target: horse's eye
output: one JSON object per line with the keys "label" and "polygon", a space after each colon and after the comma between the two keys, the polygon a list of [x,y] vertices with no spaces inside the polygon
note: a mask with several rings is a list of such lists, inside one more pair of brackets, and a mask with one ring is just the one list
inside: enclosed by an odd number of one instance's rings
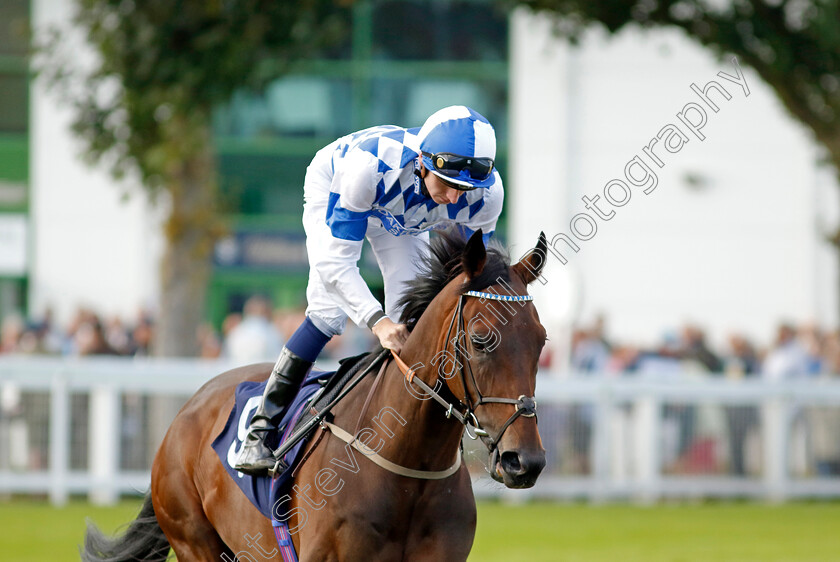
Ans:
{"label": "horse's eye", "polygon": [[490,343],[488,338],[482,338],[473,334],[470,339],[473,349],[480,352],[487,352],[488,350],[487,348],[489,343]]}

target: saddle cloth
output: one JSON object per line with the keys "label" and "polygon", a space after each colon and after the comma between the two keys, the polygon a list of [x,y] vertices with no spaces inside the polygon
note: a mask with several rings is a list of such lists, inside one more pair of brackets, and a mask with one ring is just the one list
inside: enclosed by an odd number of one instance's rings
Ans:
{"label": "saddle cloth", "polygon": [[[291,476],[311,434],[297,443],[283,458],[289,468],[282,474],[273,479],[268,476],[250,476],[236,471],[234,467],[251,419],[262,397],[266,383],[242,382],[235,388],[235,403],[224,428],[214,441],[212,446],[226,471],[249,500],[263,515],[271,520],[284,562],[297,560],[286,521],[289,517],[288,501],[284,501],[291,487]],[[274,450],[283,443],[305,419],[311,416],[311,408],[319,409],[331,399],[358,371],[363,364],[362,360],[367,354],[342,360],[339,371],[311,371],[305,378],[297,395],[282,415],[277,431],[266,436],[266,444]],[[316,392],[326,385],[325,391],[314,405],[310,403]]]}

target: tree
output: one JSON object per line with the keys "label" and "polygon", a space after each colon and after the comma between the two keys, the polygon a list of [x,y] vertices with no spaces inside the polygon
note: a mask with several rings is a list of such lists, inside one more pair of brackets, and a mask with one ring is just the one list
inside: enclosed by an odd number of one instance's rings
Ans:
{"label": "tree", "polygon": [[301,0],[294,2],[267,0],[79,0],[74,22],[98,55],[94,68],[83,76],[84,89],[74,94],[71,86],[77,79],[56,57],[50,58],[61,35],[52,38],[45,70],[57,86],[66,86],[74,112],[73,130],[84,140],[91,162],[109,164],[116,177],[136,172],[149,195],[169,209],[164,228],[167,246],[161,269],[161,298],[154,353],[165,356],[195,355],[197,328],[204,319],[204,306],[214,244],[225,228],[218,211],[217,170],[211,132],[211,113],[214,107],[229,100],[234,91],[244,88],[259,89],[282,74],[291,63],[336,40],[342,35],[347,15],[330,0]]}
{"label": "tree", "polygon": [[[645,28],[660,26],[676,27],[720,56],[732,53],[754,68],[764,81],[774,90],[791,115],[811,130],[818,143],[823,146],[840,180],[840,11],[837,0],[736,0],[730,3],[713,2],[702,0],[518,0],[519,4],[558,16],[557,31],[575,43],[587,26],[600,24],[613,34],[633,23]],[[833,242],[840,250],[840,231],[834,235]]]}

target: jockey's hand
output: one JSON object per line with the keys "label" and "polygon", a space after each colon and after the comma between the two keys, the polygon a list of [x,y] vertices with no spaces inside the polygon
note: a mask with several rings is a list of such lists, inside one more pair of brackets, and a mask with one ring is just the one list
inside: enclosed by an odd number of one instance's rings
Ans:
{"label": "jockey's hand", "polygon": [[389,317],[385,317],[373,326],[372,331],[379,340],[383,348],[390,349],[399,354],[405,341],[407,340],[409,333],[405,325],[395,323]]}

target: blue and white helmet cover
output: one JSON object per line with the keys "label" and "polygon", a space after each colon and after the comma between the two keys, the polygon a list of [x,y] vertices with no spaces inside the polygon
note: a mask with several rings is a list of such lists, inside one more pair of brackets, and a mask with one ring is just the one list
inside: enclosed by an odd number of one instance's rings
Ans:
{"label": "blue and white helmet cover", "polygon": [[[421,151],[431,154],[445,152],[467,157],[495,159],[496,149],[495,131],[487,119],[477,112],[465,106],[450,106],[437,111],[428,118],[419,133]],[[488,187],[494,183],[494,173],[482,181],[473,180],[465,169],[456,177],[446,176],[436,171],[429,157],[424,155],[423,162],[426,169],[445,180],[456,184],[473,187]]]}

